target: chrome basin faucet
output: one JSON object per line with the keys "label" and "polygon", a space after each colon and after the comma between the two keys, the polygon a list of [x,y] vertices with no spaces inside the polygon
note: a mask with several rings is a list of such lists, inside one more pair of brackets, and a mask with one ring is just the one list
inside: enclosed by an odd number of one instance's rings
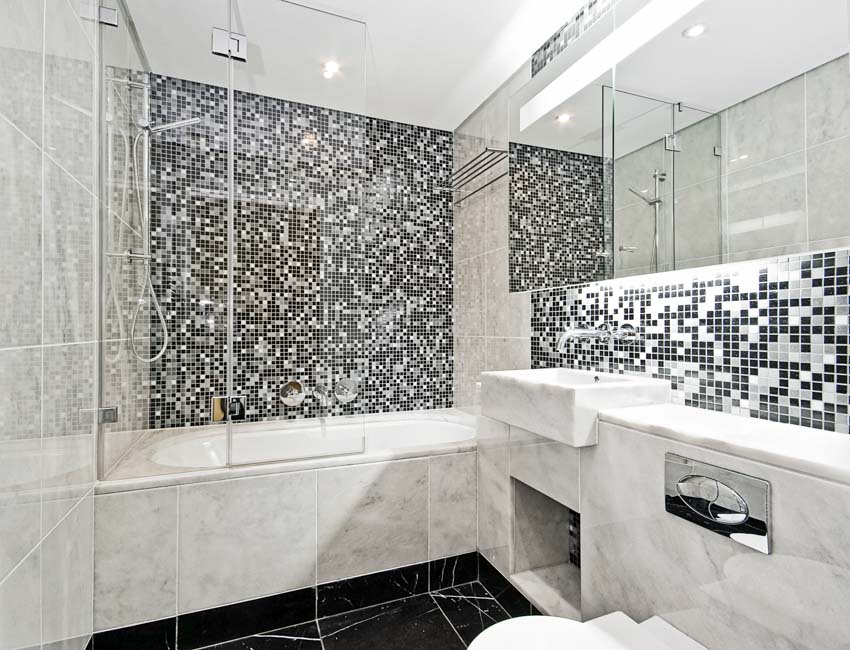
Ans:
{"label": "chrome basin faucet", "polygon": [[625,324],[612,328],[606,323],[602,323],[595,327],[591,327],[582,321],[575,327],[567,327],[558,340],[557,351],[561,353],[567,353],[569,343],[577,341],[597,341],[601,343],[606,343],[613,338],[616,341],[638,341],[638,331],[632,324]]}

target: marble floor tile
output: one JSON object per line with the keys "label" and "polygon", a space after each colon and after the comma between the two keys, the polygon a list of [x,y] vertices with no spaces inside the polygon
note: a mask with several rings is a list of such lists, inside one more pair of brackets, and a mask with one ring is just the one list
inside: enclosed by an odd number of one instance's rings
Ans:
{"label": "marble floor tile", "polygon": [[529,615],[532,611],[532,607],[528,600],[489,562],[485,558],[479,557],[479,581],[496,600],[501,604],[505,611],[513,617]]}
{"label": "marble floor tile", "polygon": [[427,593],[429,586],[429,563],[419,564],[319,585],[318,590],[318,614],[320,618],[420,594]]}
{"label": "marble floor tile", "polygon": [[437,591],[441,589],[476,581],[478,577],[478,552],[472,552],[462,555],[435,560],[429,563],[430,572],[429,579],[431,591]]}
{"label": "marble floor tile", "polygon": [[415,648],[419,650],[450,650],[454,648],[464,648],[464,644],[458,636],[430,595],[425,594],[320,620],[319,625],[326,650],[372,650],[376,648]]}
{"label": "marble floor tile", "polygon": [[464,642],[468,645],[479,634],[487,628],[510,617],[495,598],[478,582],[456,587],[452,587],[432,594],[434,599]]}
{"label": "marble floor tile", "polygon": [[320,637],[317,622],[312,622],[269,632],[213,646],[213,650],[323,650],[322,641]]}

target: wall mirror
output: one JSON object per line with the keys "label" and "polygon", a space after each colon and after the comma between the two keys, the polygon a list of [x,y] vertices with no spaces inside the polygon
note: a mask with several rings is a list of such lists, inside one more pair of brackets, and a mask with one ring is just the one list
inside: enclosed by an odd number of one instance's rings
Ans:
{"label": "wall mirror", "polygon": [[824,0],[815,4],[753,0],[743,4],[721,0],[624,0],[600,3],[602,12],[594,26],[559,41],[560,50],[532,61],[532,78],[511,100],[510,259],[511,291],[526,291],[627,276],[850,246],[850,64],[850,16],[848,0]]}

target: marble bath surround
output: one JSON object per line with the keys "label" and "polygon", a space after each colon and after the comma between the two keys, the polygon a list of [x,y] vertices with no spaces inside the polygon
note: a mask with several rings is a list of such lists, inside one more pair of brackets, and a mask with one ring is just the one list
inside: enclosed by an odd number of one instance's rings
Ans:
{"label": "marble bath surround", "polygon": [[258,465],[230,470],[218,470],[98,483],[95,501],[95,630],[99,632],[164,620],[260,598],[306,589],[349,578],[477,551],[477,456],[475,439],[449,443],[299,462]]}

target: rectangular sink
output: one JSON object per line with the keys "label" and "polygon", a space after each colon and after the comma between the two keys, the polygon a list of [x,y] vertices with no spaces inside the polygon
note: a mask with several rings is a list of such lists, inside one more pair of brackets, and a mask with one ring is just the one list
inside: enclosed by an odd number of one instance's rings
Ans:
{"label": "rectangular sink", "polygon": [[669,402],[671,389],[668,381],[644,377],[556,368],[544,369],[487,372],[482,373],[481,413],[485,416],[576,447],[595,445],[597,441],[597,413],[603,409],[664,403]]}

